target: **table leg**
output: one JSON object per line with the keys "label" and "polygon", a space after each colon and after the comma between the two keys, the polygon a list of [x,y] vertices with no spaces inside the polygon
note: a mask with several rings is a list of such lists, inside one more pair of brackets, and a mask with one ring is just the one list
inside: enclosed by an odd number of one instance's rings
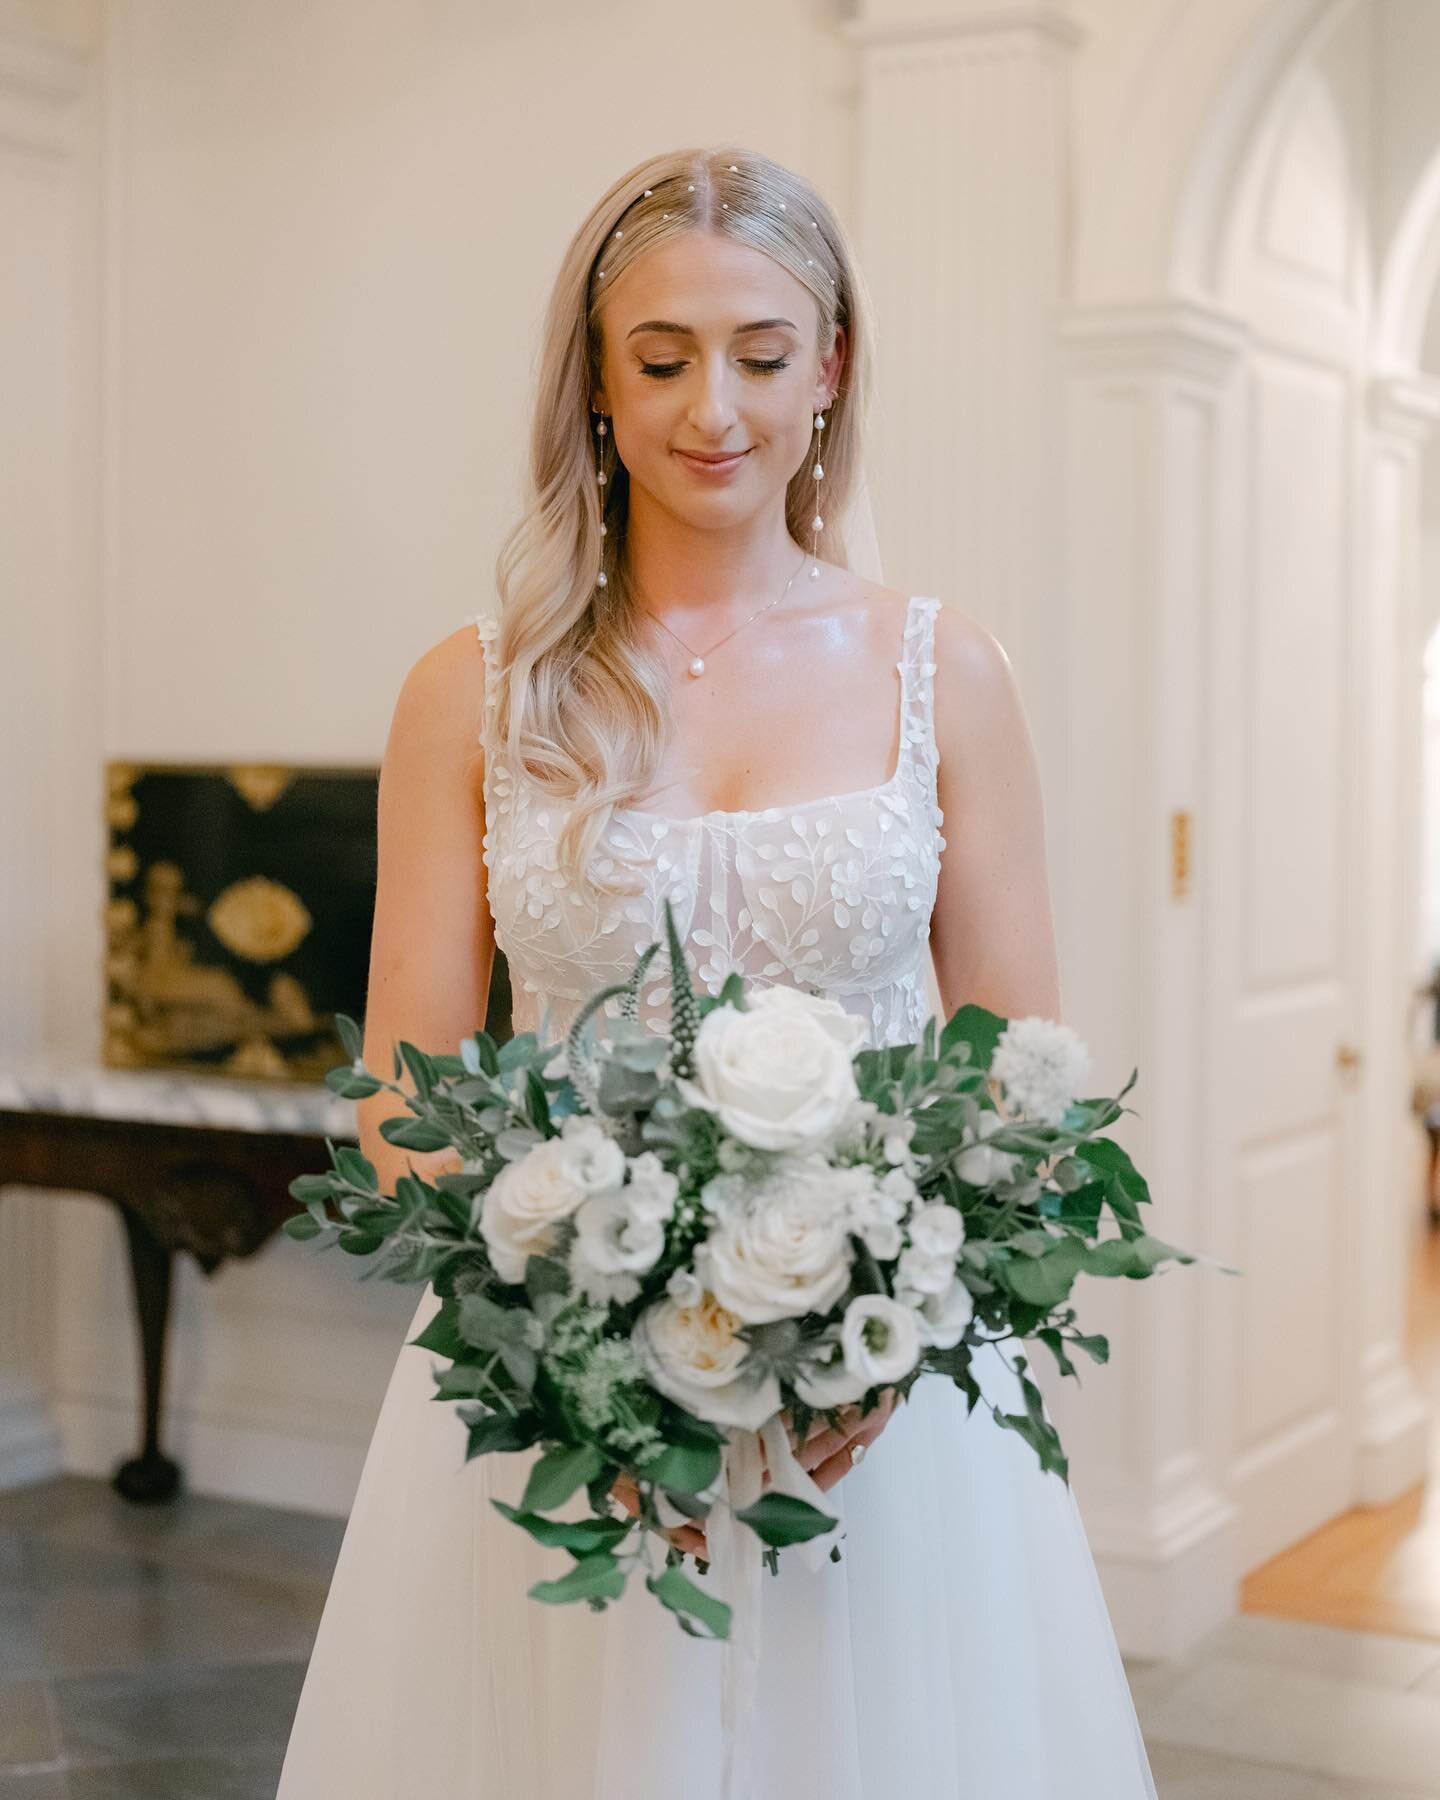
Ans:
{"label": "table leg", "polygon": [[157,1502],[171,1500],[179,1490],[181,1478],[180,1466],[161,1453],[159,1435],[173,1253],[158,1243],[139,1216],[127,1206],[120,1207],[126,1229],[140,1340],[144,1390],[143,1418],[144,1430],[142,1454],[119,1465],[111,1483],[122,1496],[134,1502]]}

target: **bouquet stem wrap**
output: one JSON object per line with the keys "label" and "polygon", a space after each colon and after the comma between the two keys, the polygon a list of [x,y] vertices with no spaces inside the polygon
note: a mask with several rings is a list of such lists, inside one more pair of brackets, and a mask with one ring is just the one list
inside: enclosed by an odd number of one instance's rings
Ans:
{"label": "bouquet stem wrap", "polygon": [[[716,1500],[705,1523],[711,1568],[733,1611],[722,1674],[721,1722],[725,1759],[721,1790],[722,1800],[752,1800],[754,1776],[753,1737],[760,1653],[763,1565],[754,1534],[736,1515],[760,1498],[767,1467],[772,1491],[789,1495],[832,1515],[833,1509],[825,1494],[796,1459],[785,1424],[776,1416],[759,1430],[733,1433],[723,1459]],[[824,1534],[786,1548],[789,1555],[798,1554],[807,1567],[818,1571],[843,1531],[840,1519]]]}

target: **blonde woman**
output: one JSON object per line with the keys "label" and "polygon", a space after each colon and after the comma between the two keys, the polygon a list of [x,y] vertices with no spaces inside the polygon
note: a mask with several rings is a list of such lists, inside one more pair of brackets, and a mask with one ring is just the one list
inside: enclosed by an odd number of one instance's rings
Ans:
{"label": "blonde woman", "polygon": [[[945,1014],[971,1000],[1006,1015],[1061,1015],[1035,758],[1008,660],[997,641],[953,602],[901,593],[862,574],[869,520],[859,488],[870,358],[869,306],[841,225],[807,180],[753,152],[722,148],[655,156],[618,179],[575,232],[548,305],[530,454],[531,504],[498,559],[499,603],[432,647],[403,681],[385,754],[365,1060],[386,1068],[396,1038],[451,1050],[485,1017],[496,944],[509,965],[515,1028],[557,1037],[585,994],[628,973],[672,901],[698,976],[713,992],[729,971],[829,994],[863,1017],[874,1044],[913,1040],[927,1016],[930,954]],[[908,1399],[797,1447],[845,1521],[844,1559],[812,1571],[790,1558],[765,1583],[750,1800],[1153,1800],[1155,1790],[1090,1551],[1070,1491],[948,1382],[929,1378]],[[526,1593],[556,1562],[490,1505],[519,1500],[532,1452],[464,1463],[453,1409],[432,1402],[431,1357],[409,1344],[400,1353],[367,1458],[291,1736],[278,1800],[731,1800],[723,1794],[722,1646],[689,1638],[642,1593],[600,1612],[542,1606]],[[382,1140],[383,1095],[362,1112],[362,1144],[388,1185],[415,1158]],[[975,1362],[987,1400],[1019,1407],[1016,1371],[996,1347]],[[642,1017],[666,1017],[665,983],[642,988]],[[412,1337],[438,1304],[427,1292]]]}

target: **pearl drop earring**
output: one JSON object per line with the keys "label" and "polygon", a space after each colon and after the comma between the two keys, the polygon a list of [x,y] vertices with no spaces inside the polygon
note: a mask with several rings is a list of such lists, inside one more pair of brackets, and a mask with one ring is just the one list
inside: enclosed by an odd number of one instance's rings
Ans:
{"label": "pearl drop earring", "polygon": [[[601,490],[599,499],[601,515],[600,532],[602,539],[607,535],[607,526],[604,520],[605,501],[606,497],[603,491],[607,484],[607,477],[604,465],[604,441],[607,435],[607,426],[605,416],[601,415],[595,430],[600,440],[596,476],[597,487]],[[603,590],[609,584],[603,565],[597,577],[597,586]],[[604,550],[602,545],[602,566],[604,555]]]}
{"label": "pearl drop earring", "polygon": [[811,553],[812,565],[808,575],[812,581],[820,578],[821,572],[818,562],[818,534],[825,524],[820,511],[821,496],[820,487],[824,474],[823,464],[821,460],[821,443],[820,436],[825,426],[825,420],[822,413],[817,412],[814,418],[816,436],[815,459],[812,472],[815,483],[815,511],[812,520],[812,530],[814,534]]}

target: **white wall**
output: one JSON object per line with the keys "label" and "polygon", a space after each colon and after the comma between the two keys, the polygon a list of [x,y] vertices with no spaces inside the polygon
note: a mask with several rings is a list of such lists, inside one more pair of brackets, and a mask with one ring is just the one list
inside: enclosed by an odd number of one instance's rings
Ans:
{"label": "white wall", "polygon": [[[821,8],[750,1],[723,10],[556,4],[534,12],[387,0],[117,0],[111,11],[106,103],[109,213],[106,305],[108,548],[103,594],[104,754],[134,758],[379,761],[397,685],[418,654],[492,597],[492,567],[523,453],[538,317],[565,241],[591,200],[630,163],[665,146],[736,140],[805,170],[845,212],[853,183],[853,55]],[[357,1279],[357,1268],[281,1241],[208,1281],[182,1259],[173,1320],[169,1433],[193,1486],[339,1511],[347,1508],[385,1382],[418,1294]],[[71,1466],[101,1472],[133,1445],[136,1378],[121,1229],[103,1208],[64,1202],[58,1407]]]}

